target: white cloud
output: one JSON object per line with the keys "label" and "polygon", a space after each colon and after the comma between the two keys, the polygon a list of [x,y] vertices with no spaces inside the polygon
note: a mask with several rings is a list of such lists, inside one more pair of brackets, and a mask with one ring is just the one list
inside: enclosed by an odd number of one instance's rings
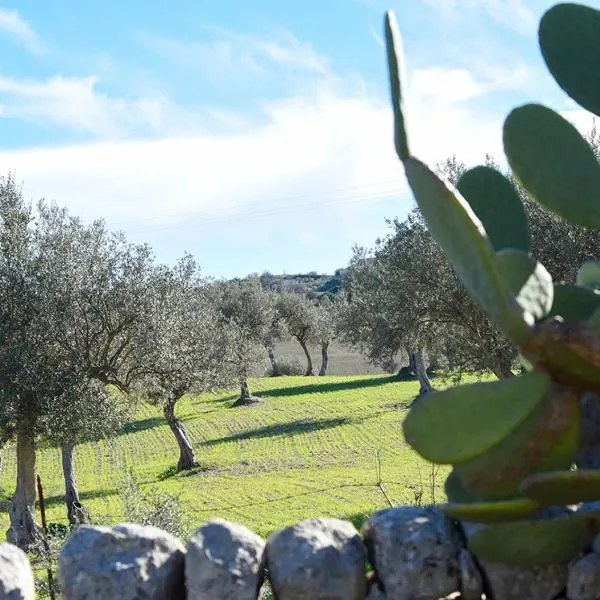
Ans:
{"label": "white cloud", "polygon": [[0,9],[0,31],[11,35],[24,45],[28,50],[36,54],[41,54],[44,50],[44,45],[36,33],[32,28],[20,15],[17,10]]}
{"label": "white cloud", "polygon": [[[252,248],[270,238],[274,227],[289,219],[285,237],[298,247],[338,246],[343,232],[348,253],[351,241],[370,244],[385,230],[384,217],[402,216],[410,199],[402,169],[393,149],[392,118],[388,97],[378,98],[332,73],[327,59],[291,36],[284,35],[246,47],[234,35],[219,43],[212,55],[204,45],[169,45],[176,59],[206,61],[206,66],[231,78],[248,69],[247,76],[272,76],[274,64],[286,72],[299,73],[306,85],[290,84],[286,94],[261,104],[262,115],[254,121],[242,113],[224,112],[211,107],[184,108],[159,95],[126,100],[101,93],[97,77],[70,78],[56,77],[43,82],[0,78],[0,116],[43,121],[88,132],[98,140],[84,145],[0,152],[1,170],[15,169],[28,197],[53,199],[84,218],[104,217],[113,225],[154,242],[170,230],[169,251],[177,255],[190,248],[180,231],[203,222],[213,236],[226,223],[237,224],[241,232],[237,244]],[[432,165],[454,154],[469,164],[482,163],[486,152],[502,158],[501,131],[505,112],[488,108],[494,93],[517,89],[530,74],[526,68],[501,65],[478,71],[432,65],[409,72],[408,99],[410,144],[415,155]],[[242,236],[245,224],[255,222],[251,237]],[[316,234],[315,218],[328,235]],[[406,203],[384,200],[401,194]]]}
{"label": "white cloud", "polygon": [[486,15],[498,22],[525,35],[532,35],[536,30],[539,20],[539,16],[531,4],[540,4],[539,0],[498,0],[421,0],[427,4],[434,7],[447,17],[458,17],[464,20],[468,18],[464,11],[469,11]]}
{"label": "white cloud", "polygon": [[96,76],[78,77],[56,76],[46,80],[19,79],[0,76],[0,117],[50,124],[90,135],[95,138],[106,139],[125,138],[133,136],[161,136],[180,135],[205,129],[210,126],[239,127],[243,125],[243,119],[238,115],[212,107],[184,107],[175,105],[166,97],[157,93],[153,96],[125,99],[111,96],[98,90],[99,80]]}
{"label": "white cloud", "polygon": [[224,80],[241,77],[243,80],[257,76],[291,80],[307,74],[312,77],[331,74],[328,59],[314,49],[311,45],[299,40],[288,31],[282,31],[263,37],[235,32],[230,30],[218,29],[214,39],[205,41],[192,41],[170,38],[145,32],[138,33],[136,37],[139,43],[153,52],[162,59],[167,59],[179,66],[193,67],[218,80]]}
{"label": "white cloud", "polygon": [[[207,218],[242,216],[272,209],[287,211],[306,203],[324,202],[359,229],[359,200],[377,200],[383,192],[407,192],[403,172],[393,150],[392,117],[387,98],[376,98],[360,93],[341,93],[331,85],[320,86],[316,92],[263,103],[263,118],[251,124],[241,115],[225,115],[231,126],[223,133],[210,133],[200,127],[184,136],[167,136],[151,140],[114,139],[69,147],[0,152],[2,169],[15,169],[29,196],[53,198],[84,218],[101,217],[137,230],[178,221],[202,215]],[[469,72],[434,68],[411,72],[412,93],[409,97],[409,130],[414,153],[431,164],[455,153],[466,162],[481,162],[486,152],[500,153],[501,115],[475,113],[465,102],[495,91],[503,79],[481,81]],[[118,126],[124,107],[94,94],[92,81],[70,85],[57,82],[82,102],[72,102],[66,107],[47,98],[47,91],[31,83],[17,89],[23,96],[41,101],[36,111],[56,121],[77,115],[78,122],[101,125],[104,132]],[[161,106],[137,102],[138,113],[144,112],[148,121],[161,119]],[[0,80],[0,91],[13,89],[17,84]],[[462,89],[461,93],[448,94],[448,89]]]}

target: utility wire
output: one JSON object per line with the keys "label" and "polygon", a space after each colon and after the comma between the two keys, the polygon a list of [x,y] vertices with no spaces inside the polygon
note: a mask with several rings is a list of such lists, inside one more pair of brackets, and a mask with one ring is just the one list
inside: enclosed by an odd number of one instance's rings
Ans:
{"label": "utility wire", "polygon": [[[156,221],[160,221],[171,218],[177,218],[177,219],[196,216],[201,216],[207,212],[204,210],[188,211],[163,215],[159,215],[152,217],[147,217],[142,219],[134,218],[111,222],[112,226],[124,225],[130,223],[135,223]],[[264,207],[271,204],[280,204],[289,200],[303,200],[314,195],[314,193],[309,194],[305,194],[286,196],[267,201],[251,202],[231,205],[227,208],[234,210],[256,207]],[[371,188],[379,186],[387,186],[398,183],[397,179],[344,187],[325,191],[320,193],[320,197],[366,188]],[[215,202],[219,200],[227,200],[222,196],[214,198]]]}
{"label": "utility wire", "polygon": [[[396,188],[373,193],[347,196],[314,202],[271,207],[266,204],[252,203],[257,209],[249,211],[235,212],[237,206],[224,207],[220,214],[214,212],[200,221],[194,221],[194,218],[200,218],[207,212],[180,213],[177,220],[170,223],[164,223],[165,217],[160,218],[162,222],[156,225],[149,225],[127,229],[128,234],[134,234],[155,231],[169,230],[210,225],[216,223],[244,220],[249,220],[262,217],[279,216],[292,213],[304,212],[326,207],[338,205],[357,204],[382,200],[398,196],[404,190]],[[135,224],[141,224],[138,219]],[[110,223],[111,227],[116,223]]]}

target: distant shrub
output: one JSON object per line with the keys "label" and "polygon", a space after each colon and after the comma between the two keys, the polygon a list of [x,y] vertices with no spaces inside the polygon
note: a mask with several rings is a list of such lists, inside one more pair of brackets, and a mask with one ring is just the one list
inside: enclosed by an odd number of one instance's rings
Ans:
{"label": "distant shrub", "polygon": [[[303,375],[305,372],[306,366],[303,362],[296,358],[287,356],[283,356],[277,359],[277,367],[278,365],[280,375],[289,376]],[[269,366],[264,376],[270,377],[273,376],[273,369]]]}
{"label": "distant shrub", "polygon": [[160,528],[178,538],[186,541],[189,531],[185,523],[184,512],[178,497],[163,491],[143,491],[131,475],[127,475],[124,479],[121,495],[124,503],[125,521],[142,525],[150,525]]}

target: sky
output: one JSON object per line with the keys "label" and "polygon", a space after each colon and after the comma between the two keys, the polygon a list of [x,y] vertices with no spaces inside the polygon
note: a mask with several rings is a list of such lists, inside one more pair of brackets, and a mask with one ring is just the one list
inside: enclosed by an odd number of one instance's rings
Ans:
{"label": "sky", "polygon": [[[124,231],[133,243],[149,242],[160,262],[173,263],[186,252],[194,254],[207,276],[232,277],[255,273],[331,272],[348,264],[354,244],[368,247],[390,231],[385,219],[403,218],[414,204],[393,146],[392,117],[382,36],[384,11],[394,9],[401,30],[406,57],[409,131],[413,154],[432,165],[453,155],[470,166],[483,162],[488,152],[502,164],[501,123],[512,108],[527,102],[540,102],[560,112],[584,132],[592,128],[592,117],[567,98],[545,69],[536,38],[538,19],[554,2],[547,0],[346,0],[181,0],[172,4],[157,0],[104,0],[100,2],[22,0],[13,4],[0,3],[0,176],[13,171],[28,201],[52,200],[86,221],[102,217],[110,228]],[[587,4],[600,9],[600,0],[587,0]]]}

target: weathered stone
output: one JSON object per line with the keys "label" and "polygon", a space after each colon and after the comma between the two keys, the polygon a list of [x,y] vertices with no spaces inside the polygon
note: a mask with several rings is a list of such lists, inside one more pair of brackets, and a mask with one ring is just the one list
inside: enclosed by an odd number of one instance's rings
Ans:
{"label": "weathered stone", "polygon": [[351,523],[335,519],[318,519],[304,521],[273,534],[269,539],[266,546],[267,566],[274,595],[277,600],[304,600],[308,598],[315,600],[363,600],[366,594],[365,549],[359,534]]}
{"label": "weathered stone", "polygon": [[2,543],[0,546],[0,600],[35,600],[35,591],[33,574],[29,562],[25,553],[20,549],[12,544]]}
{"label": "weathered stone", "polygon": [[580,559],[570,566],[569,571],[567,589],[567,595],[570,600],[595,600],[600,597],[600,556],[594,553],[590,553]]}
{"label": "weathered stone", "polygon": [[591,393],[585,393],[580,400],[581,406],[581,427],[579,439],[579,446],[576,461],[578,468],[583,469],[596,469],[600,468],[600,395]]}
{"label": "weathered stone", "polygon": [[369,588],[368,594],[365,598],[365,600],[387,600],[385,593],[381,589],[377,583],[373,583]]}
{"label": "weathered stone", "polygon": [[460,550],[458,558],[460,571],[460,584],[461,598],[464,600],[481,600],[481,596],[483,592],[483,578],[470,552],[464,548]]}
{"label": "weathered stone", "polygon": [[554,598],[565,588],[568,574],[568,567],[564,565],[554,565],[542,567],[524,568],[516,566],[496,564],[485,561],[478,562],[486,578],[492,598],[496,600],[513,600],[517,599],[538,600],[550,600]]}
{"label": "weathered stone", "polygon": [[96,526],[82,526],[77,529],[64,546],[59,558],[61,591],[65,600],[79,600],[101,598],[116,600],[157,600],[167,598],[177,600],[185,598],[185,585],[184,574],[185,550],[181,542],[169,534],[155,527],[126,524],[121,524],[111,528]]}
{"label": "weathered stone", "polygon": [[593,552],[599,555],[600,555],[600,535],[597,535],[594,540],[592,544],[592,548]]}
{"label": "weathered stone", "polygon": [[[494,600],[511,600],[523,598],[530,600],[549,600],[555,598],[566,586],[568,569],[567,565],[553,565],[544,567],[526,568],[513,565],[498,564],[478,559],[478,565],[487,583],[488,589]],[[462,522],[462,528],[467,540],[476,531],[485,525]],[[565,513],[566,509],[558,507],[547,510],[547,516],[559,516]]]}
{"label": "weathered stone", "polygon": [[459,539],[451,521],[437,509],[431,508],[400,507],[379,512],[369,518],[363,527],[363,531],[369,552],[369,556],[385,591],[388,600],[436,600],[457,592],[459,588],[459,568],[458,557],[460,549]]}
{"label": "weathered stone", "polygon": [[188,546],[185,564],[185,574],[188,600],[256,600],[264,576],[263,559],[265,543],[260,537],[244,527],[221,519],[215,519],[201,527],[194,533]]}

